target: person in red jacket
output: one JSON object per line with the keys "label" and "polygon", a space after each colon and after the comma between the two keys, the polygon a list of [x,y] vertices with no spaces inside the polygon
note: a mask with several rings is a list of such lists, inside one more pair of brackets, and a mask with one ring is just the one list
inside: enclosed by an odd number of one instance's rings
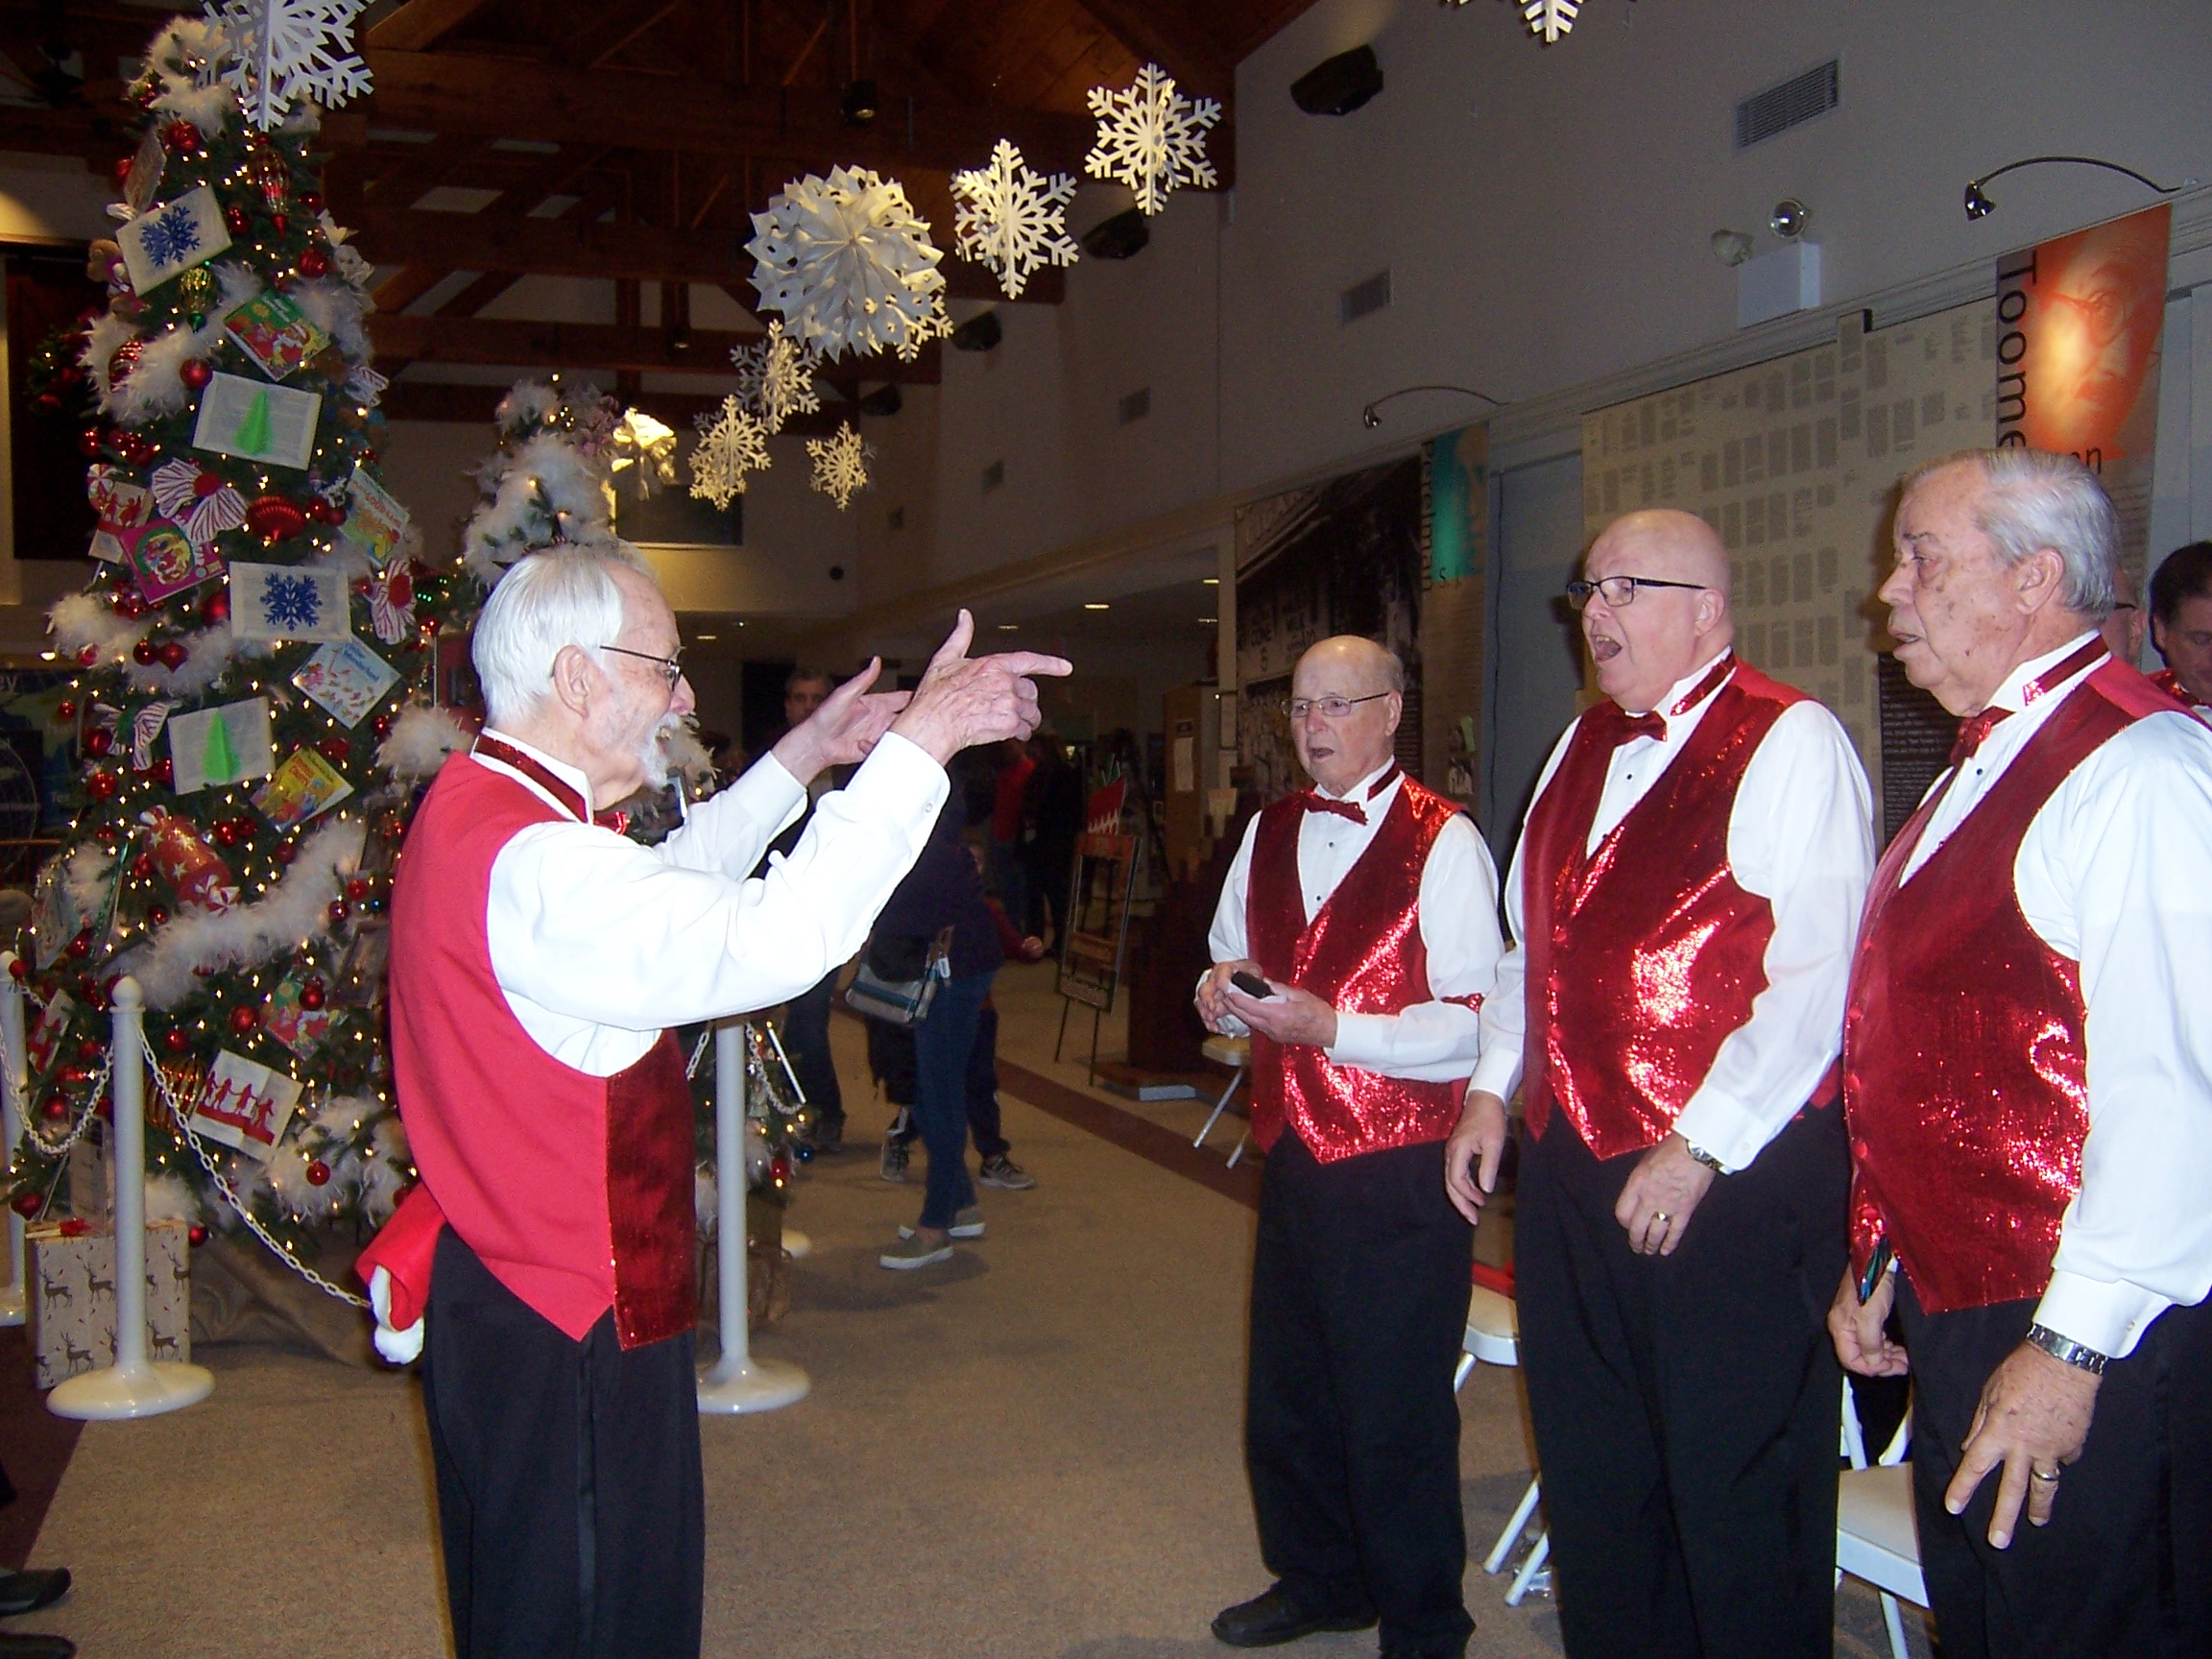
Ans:
{"label": "person in red jacket", "polygon": [[[389,1000],[397,1099],[421,1180],[362,1258],[390,1355],[410,1333],[420,1347],[452,1629],[460,1659],[526,1654],[696,1655],[700,1641],[704,1519],[693,1353],[693,1116],[682,1060],[667,1028],[779,1003],[852,954],[921,848],[947,792],[944,763],[962,747],[1033,730],[1038,718],[1032,673],[1065,671],[1060,660],[1024,655],[969,660],[966,613],[910,696],[870,693],[877,665],[844,685],[733,786],[692,809],[685,827],[649,848],[595,824],[595,812],[665,774],[661,735],[691,710],[675,617],[640,555],[619,544],[556,547],[523,557],[500,579],[478,619],[471,647],[490,719],[469,752],[451,756],[416,814],[396,874]],[[806,781],[827,765],[862,760],[849,786],[823,798],[793,854],[748,880],[767,840],[803,807]]]}

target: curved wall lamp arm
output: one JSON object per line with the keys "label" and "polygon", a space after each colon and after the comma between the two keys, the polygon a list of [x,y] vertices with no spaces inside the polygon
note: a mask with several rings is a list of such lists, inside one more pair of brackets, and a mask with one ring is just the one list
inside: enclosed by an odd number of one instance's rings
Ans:
{"label": "curved wall lamp arm", "polygon": [[2026,157],[2008,163],[1967,182],[1963,194],[1963,206],[1968,220],[1979,220],[1989,215],[1997,205],[1984,192],[1984,186],[1992,180],[2018,169],[2047,163],[2063,163],[2088,165],[2122,174],[2162,196],[2171,196],[2195,185],[2198,180],[2191,179],[2176,186],[2164,186],[2134,169],[2099,157],[2069,155],[2048,155]]}
{"label": "curved wall lamp arm", "polygon": [[1479,390],[1452,384],[1426,383],[1402,388],[1386,394],[1365,404],[1361,411],[1362,425],[1371,429],[1381,425],[1379,407],[1399,397],[1422,392],[1452,392],[1481,398],[1495,407],[1505,407],[1506,402]]}

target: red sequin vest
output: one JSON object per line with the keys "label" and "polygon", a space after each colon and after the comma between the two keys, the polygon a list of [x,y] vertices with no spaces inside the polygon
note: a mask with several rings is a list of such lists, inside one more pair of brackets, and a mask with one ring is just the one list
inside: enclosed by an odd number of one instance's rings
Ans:
{"label": "red sequin vest", "polygon": [[517,1021],[493,976],[486,924],[490,878],[498,852],[521,830],[561,816],[524,785],[461,754],[449,757],[412,822],[397,867],[393,897],[390,1009],[397,1101],[423,1190],[496,1279],[572,1339],[581,1339],[612,1306],[622,1347],[637,1347],[688,1331],[696,1316],[693,1112],[680,1051],[668,1033],[630,1069],[603,1078],[568,1067],[543,1050]]}
{"label": "red sequin vest", "polygon": [[[1421,877],[1437,835],[1457,812],[1454,805],[1406,778],[1368,847],[1308,924],[1298,872],[1298,840],[1305,810],[1295,795],[1263,809],[1256,832],[1247,896],[1247,946],[1268,978],[1300,986],[1344,1013],[1393,1014],[1432,998],[1419,920]],[[1333,1063],[1317,1046],[1281,1046],[1256,1033],[1252,1039],[1252,1129],[1262,1150],[1270,1149],[1287,1125],[1320,1163],[1329,1163],[1368,1152],[1442,1141],[1457,1123],[1464,1083],[1407,1081]]]}
{"label": "red sequin vest", "polygon": [[1726,1036],[1748,1022],[1755,998],[1767,987],[1763,959],[1774,928],[1770,904],[1738,885],[1726,861],[1728,830],[1736,797],[1752,757],[1781,714],[1804,696],[1740,662],[1658,781],[1597,847],[1585,851],[1614,750],[1591,719],[1580,720],[1559,767],[1530,811],[1523,858],[1527,1011],[1524,1099],[1529,1130],[1541,1138],[1555,1104],[1599,1159],[1647,1149],[1664,1137],[1703,1080]]}
{"label": "red sequin vest", "polygon": [[2048,1286],[2064,1211],[2080,1188],[2082,1144],[2088,1129],[2084,1014],[2078,965],[2044,944],[2020,910],[2014,866],[2032,820],[2069,775],[2099,747],[2139,718],[2176,706],[2134,670],[2108,660],[2068,694],[1939,849],[1901,886],[1900,877],[1941,796],[1933,794],[1886,851],[1865,903],[1845,1018],[1842,1074],[1854,1163],[1851,1218],[1854,1269],[1863,1271],[1877,1240],[1887,1235],[1928,1312],[1942,1312],[2039,1296]]}

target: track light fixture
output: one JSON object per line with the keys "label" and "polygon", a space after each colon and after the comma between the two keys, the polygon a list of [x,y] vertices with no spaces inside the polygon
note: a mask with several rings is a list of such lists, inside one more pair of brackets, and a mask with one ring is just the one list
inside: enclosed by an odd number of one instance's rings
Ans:
{"label": "track light fixture", "polygon": [[1425,383],[1399,389],[1377,398],[1364,405],[1361,411],[1362,425],[1370,429],[1378,427],[1382,421],[1378,409],[1383,404],[1407,395],[1425,392],[1452,392],[1481,398],[1498,408],[1505,406],[1504,401],[1478,390],[1451,384]]}
{"label": "track light fixture", "polygon": [[1985,192],[1984,186],[1992,180],[2014,170],[2046,163],[2062,163],[2087,165],[2125,175],[2162,196],[2170,196],[2196,185],[2197,180],[2188,178],[2178,186],[2164,186],[2141,173],[2121,164],[2096,157],[2067,155],[2049,155],[2026,157],[2004,165],[1967,182],[1963,194],[1963,209],[1970,222],[1984,219],[1995,210],[1996,204]]}
{"label": "track light fixture", "polygon": [[877,117],[878,103],[877,83],[872,79],[856,78],[847,84],[840,105],[840,117],[847,126],[863,127],[873,122]]}

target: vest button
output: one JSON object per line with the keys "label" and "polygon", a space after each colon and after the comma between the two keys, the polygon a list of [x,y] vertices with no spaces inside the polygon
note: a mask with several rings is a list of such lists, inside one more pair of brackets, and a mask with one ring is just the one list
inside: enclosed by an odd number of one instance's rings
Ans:
{"label": "vest button", "polygon": [[1863,1139],[1853,1139],[1851,1148],[1854,1158],[1861,1162],[1866,1161],[1869,1155],[1868,1143]]}

